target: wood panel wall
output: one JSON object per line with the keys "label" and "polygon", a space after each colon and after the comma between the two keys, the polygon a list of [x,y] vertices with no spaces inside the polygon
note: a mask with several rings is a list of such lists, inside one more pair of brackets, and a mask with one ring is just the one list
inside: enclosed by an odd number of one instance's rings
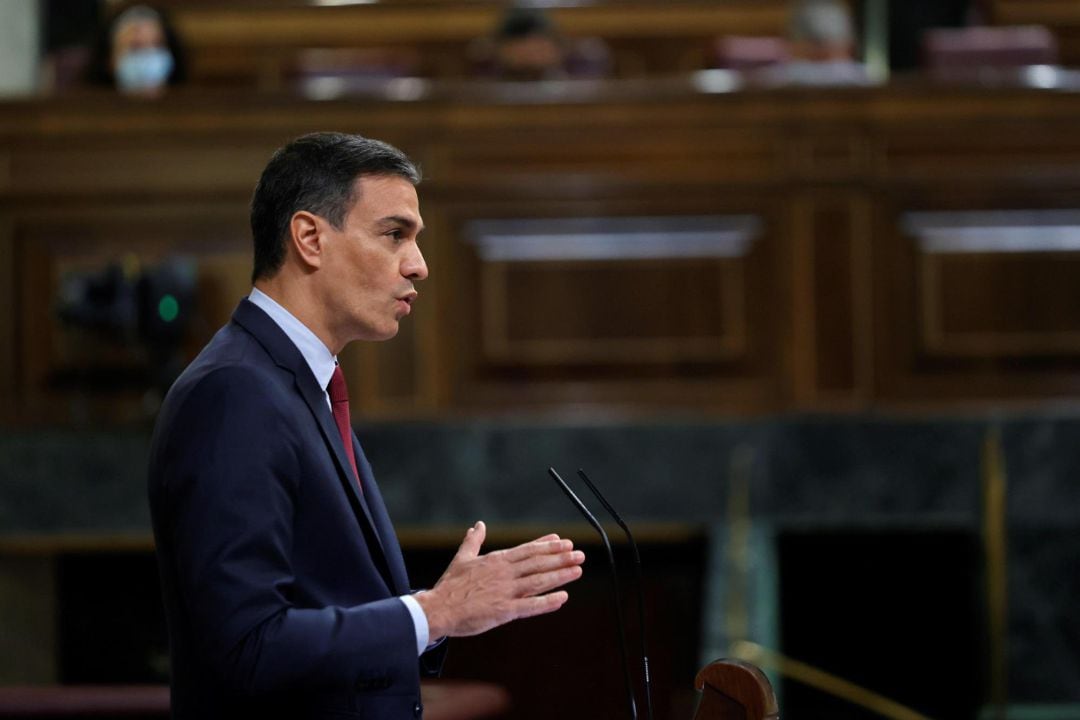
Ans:
{"label": "wood panel wall", "polygon": [[[470,43],[492,32],[506,3],[495,0],[384,0],[380,2],[321,6],[297,0],[190,2],[163,0],[190,48],[192,81],[201,85],[255,86],[268,89],[290,86],[307,49],[364,49],[344,62],[380,64],[425,77],[448,78],[468,76],[474,70],[470,63]],[[678,73],[709,66],[712,42],[721,36],[784,36],[790,4],[787,0],[593,0],[589,2],[552,3],[549,14],[567,37],[601,37],[611,48],[614,75],[624,77]],[[1080,7],[1072,0],[984,0],[988,22],[994,25],[1044,25],[1051,30],[1058,41],[1062,66],[1080,66]],[[319,63],[343,62],[323,56]]]}
{"label": "wood panel wall", "polygon": [[[179,31],[190,46],[192,82],[204,85],[256,85],[265,89],[287,85],[304,49],[366,49],[374,52],[366,57],[373,63],[384,62],[407,68],[410,73],[439,78],[470,76],[470,43],[493,32],[507,3],[496,1],[456,2],[393,0],[379,3],[317,7],[301,2],[263,3],[177,3],[171,9]],[[723,35],[783,35],[787,16],[787,0],[673,0],[661,2],[633,0],[629,2],[570,3],[550,8],[550,16],[560,30],[570,38],[599,37],[610,46],[615,73],[622,76],[662,74],[706,68],[712,40]]]}
{"label": "wood panel wall", "polygon": [[918,87],[809,93],[789,91],[708,94],[686,85],[661,82],[565,86],[563,96],[521,96],[520,89],[435,87],[413,102],[361,96],[316,103],[275,96],[174,95],[154,104],[102,97],[0,104],[0,404],[4,424],[138,422],[152,417],[157,399],[135,371],[146,363],[145,351],[59,323],[55,307],[64,275],[118,262],[150,266],[171,255],[196,259],[199,312],[184,348],[189,358],[229,314],[248,286],[247,200],[271,150],[292,136],[320,128],[360,132],[399,144],[425,166],[420,207],[428,227],[423,243],[432,272],[413,313],[394,342],[350,348],[344,360],[361,414],[368,418],[437,417],[458,412],[760,413],[1075,401],[1080,394],[1080,96],[1065,92]]}

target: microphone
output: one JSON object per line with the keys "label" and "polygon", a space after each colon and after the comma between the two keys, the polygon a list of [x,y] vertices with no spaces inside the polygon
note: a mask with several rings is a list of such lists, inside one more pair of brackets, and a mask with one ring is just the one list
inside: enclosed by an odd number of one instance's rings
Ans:
{"label": "microphone", "polygon": [[624,629],[625,625],[623,615],[613,550],[608,537],[601,524],[567,484],[559,475],[553,467],[548,467],[548,473],[554,479],[570,500],[592,526],[600,535],[606,551],[611,571],[612,583],[612,594],[616,618],[620,651],[624,673],[630,716],[633,720],[637,720],[637,710],[630,670],[630,665]]}
{"label": "microphone", "polygon": [[583,470],[579,468],[576,473],[624,532],[633,554],[635,571],[635,581],[638,607],[640,650],[642,666],[647,716],[648,720],[653,720],[653,712],[651,694],[651,682],[647,650],[645,626],[644,596],[642,574],[642,567],[638,547],[628,526],[617,512]]}

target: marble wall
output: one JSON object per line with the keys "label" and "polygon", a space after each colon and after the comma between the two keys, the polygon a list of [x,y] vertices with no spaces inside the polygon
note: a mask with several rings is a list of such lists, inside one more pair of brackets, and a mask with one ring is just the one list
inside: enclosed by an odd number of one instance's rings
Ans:
{"label": "marble wall", "polygon": [[[863,528],[968,531],[977,543],[982,524],[980,453],[988,432],[1000,432],[1007,473],[1009,691],[1013,702],[1080,703],[1080,579],[1080,415],[971,417],[790,417],[724,422],[682,421],[560,424],[534,421],[488,419],[456,423],[403,423],[356,427],[398,525],[460,527],[481,518],[493,525],[578,522],[578,516],[545,472],[553,464],[567,478],[584,466],[630,522],[669,522],[706,527],[717,537],[704,615],[715,618],[723,609],[729,502],[743,482],[748,489],[755,550],[768,556],[770,540],[791,527],[801,531]],[[148,431],[122,432],[8,432],[0,437],[0,537],[61,533],[146,534],[150,526],[143,491]],[[775,643],[775,596],[769,598],[768,573],[757,574],[752,622],[756,639]],[[727,639],[719,622],[706,622],[703,655],[722,647]]]}

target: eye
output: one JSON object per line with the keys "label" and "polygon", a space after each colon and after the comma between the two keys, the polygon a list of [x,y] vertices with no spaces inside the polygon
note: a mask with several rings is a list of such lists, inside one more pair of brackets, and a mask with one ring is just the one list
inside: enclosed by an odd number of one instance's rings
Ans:
{"label": "eye", "polygon": [[397,243],[401,241],[404,236],[404,232],[400,229],[394,229],[385,234],[392,239]]}

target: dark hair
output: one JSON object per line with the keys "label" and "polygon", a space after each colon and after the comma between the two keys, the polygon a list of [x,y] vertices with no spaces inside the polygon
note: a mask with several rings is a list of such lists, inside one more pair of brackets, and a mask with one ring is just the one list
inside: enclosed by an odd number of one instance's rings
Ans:
{"label": "dark hair", "polygon": [[528,6],[510,6],[505,11],[499,21],[494,33],[495,39],[504,40],[516,39],[538,35],[553,36],[558,34],[555,26],[550,17],[542,9]]}
{"label": "dark hair", "polygon": [[357,135],[321,131],[299,137],[276,151],[264,170],[252,196],[250,216],[254,247],[253,281],[274,276],[284,262],[287,235],[292,216],[299,211],[307,211],[325,218],[337,229],[341,228],[348,212],[355,200],[356,180],[362,176],[401,176],[416,186],[420,181],[420,170],[402,151],[386,143]]}
{"label": "dark hair", "polygon": [[94,85],[115,86],[115,78],[112,66],[113,37],[116,24],[128,11],[136,7],[144,8],[156,15],[161,27],[166,46],[173,58],[173,66],[166,83],[171,86],[181,85],[187,81],[187,55],[184,44],[171,22],[168,14],[161,9],[140,3],[127,3],[109,16],[108,20],[100,26],[94,41],[86,71],[86,81]]}

